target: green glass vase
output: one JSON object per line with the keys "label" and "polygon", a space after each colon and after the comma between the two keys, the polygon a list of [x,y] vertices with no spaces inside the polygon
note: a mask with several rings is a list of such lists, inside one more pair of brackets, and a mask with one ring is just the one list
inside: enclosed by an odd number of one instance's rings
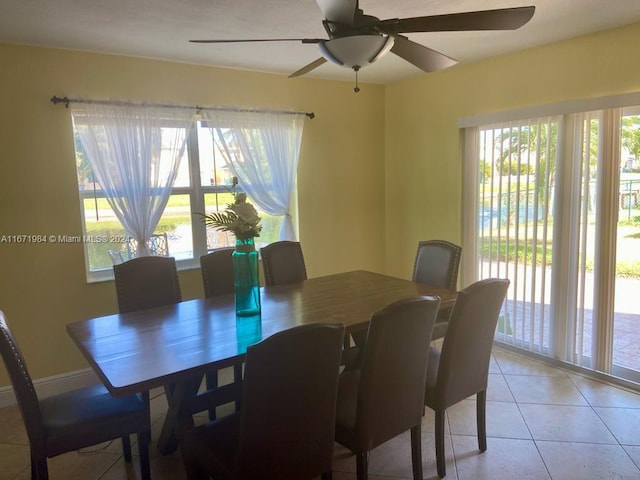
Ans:
{"label": "green glass vase", "polygon": [[236,248],[232,255],[234,272],[234,283],[236,312],[236,316],[240,317],[244,317],[260,315],[261,309],[258,258],[258,253],[255,249],[254,240],[252,237],[247,239],[236,239]]}
{"label": "green glass vase", "polygon": [[238,354],[245,354],[248,347],[262,340],[262,328],[261,319],[259,315],[253,316],[241,316],[236,318],[236,332],[237,338]]}

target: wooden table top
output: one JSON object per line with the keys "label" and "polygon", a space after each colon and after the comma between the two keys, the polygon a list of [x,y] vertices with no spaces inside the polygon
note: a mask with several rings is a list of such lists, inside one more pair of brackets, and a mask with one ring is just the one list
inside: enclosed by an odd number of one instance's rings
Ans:
{"label": "wooden table top", "polygon": [[112,394],[118,396],[144,391],[179,381],[187,377],[204,373],[208,369],[234,364],[245,354],[247,346],[278,332],[299,325],[324,322],[344,324],[348,332],[365,327],[374,312],[399,299],[419,295],[438,295],[441,299],[441,306],[452,306],[457,292],[435,288],[405,280],[365,271],[354,271],[311,279],[293,284],[261,288],[262,318],[236,318],[233,294],[204,299],[190,300],[167,306],[135,312],[110,315],[73,323],[67,326],[67,332]]}

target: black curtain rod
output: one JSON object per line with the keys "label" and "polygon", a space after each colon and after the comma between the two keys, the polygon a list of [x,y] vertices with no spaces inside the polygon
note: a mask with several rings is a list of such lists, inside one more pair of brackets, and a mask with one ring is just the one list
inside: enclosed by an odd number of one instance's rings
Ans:
{"label": "black curtain rod", "polygon": [[231,111],[244,112],[262,112],[288,114],[303,114],[312,120],[315,116],[314,112],[297,112],[281,110],[244,109],[240,108],[236,109],[228,107],[213,107],[193,105],[160,104],[154,103],[144,103],[144,102],[137,104],[133,102],[121,101],[97,100],[83,99],[53,96],[50,100],[54,105],[64,104],[67,109],[70,103],[88,103],[108,105],[143,105],[172,108],[191,108],[197,111],[206,110]]}

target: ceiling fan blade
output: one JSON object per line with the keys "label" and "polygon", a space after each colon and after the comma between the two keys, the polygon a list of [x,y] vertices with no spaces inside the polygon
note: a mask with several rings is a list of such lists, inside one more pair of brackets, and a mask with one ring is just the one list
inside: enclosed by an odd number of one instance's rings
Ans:
{"label": "ceiling fan blade", "polygon": [[295,72],[289,75],[288,78],[293,78],[301,76],[326,63],[328,61],[323,57],[321,57],[301,68]]}
{"label": "ceiling fan blade", "polygon": [[404,36],[398,35],[395,39],[394,45],[390,51],[417,67],[426,72],[433,72],[447,68],[457,63],[457,60],[424,46],[410,40]]}
{"label": "ceiling fan blade", "polygon": [[434,32],[439,31],[463,31],[486,30],[512,30],[520,28],[531,19],[535,11],[535,6],[520,7],[449,14],[399,19],[382,20],[380,24],[383,29],[388,29],[388,33]]}
{"label": "ceiling fan blade", "polygon": [[316,0],[316,1],[326,20],[346,25],[352,25],[353,23],[355,11],[358,6],[358,0]]}
{"label": "ceiling fan blade", "polygon": [[224,43],[238,43],[261,42],[288,42],[297,41],[301,42],[305,44],[316,44],[326,40],[327,39],[289,38],[278,38],[274,39],[221,39],[199,40],[189,40],[190,43],[203,43],[207,44]]}

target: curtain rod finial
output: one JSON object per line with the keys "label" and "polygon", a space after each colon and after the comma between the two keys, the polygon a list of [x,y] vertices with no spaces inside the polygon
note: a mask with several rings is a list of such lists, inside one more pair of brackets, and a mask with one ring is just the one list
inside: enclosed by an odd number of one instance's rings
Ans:
{"label": "curtain rod finial", "polygon": [[62,98],[55,96],[54,96],[51,98],[51,102],[55,105],[57,105],[59,103],[64,103],[65,107],[66,108],[70,107],[69,106],[70,101],[68,97],[66,97],[66,96]]}

